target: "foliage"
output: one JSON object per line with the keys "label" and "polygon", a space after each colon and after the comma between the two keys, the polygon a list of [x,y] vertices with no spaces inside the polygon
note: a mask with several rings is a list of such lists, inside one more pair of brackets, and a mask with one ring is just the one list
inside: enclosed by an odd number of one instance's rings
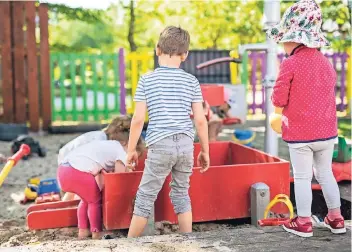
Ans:
{"label": "foliage", "polygon": [[[50,16],[50,38],[51,50],[55,51],[78,52],[113,52],[122,47],[132,50],[150,50],[154,48],[161,30],[167,25],[180,25],[191,32],[191,48],[198,49],[216,48],[223,49],[234,49],[240,44],[261,42],[265,40],[265,35],[262,29],[263,1],[246,0],[242,1],[224,1],[216,0],[194,1],[174,1],[170,0],[158,1],[143,0],[135,1],[130,0],[129,2],[121,1],[111,5],[108,10],[90,10],[79,8],[70,8],[64,5],[54,4],[49,4]],[[321,1],[324,20],[323,29],[332,43],[335,50],[342,50],[351,45],[350,26],[351,17],[348,5],[340,0]],[[281,6],[282,14],[295,1],[282,1]],[[130,10],[133,5],[133,11]]]}

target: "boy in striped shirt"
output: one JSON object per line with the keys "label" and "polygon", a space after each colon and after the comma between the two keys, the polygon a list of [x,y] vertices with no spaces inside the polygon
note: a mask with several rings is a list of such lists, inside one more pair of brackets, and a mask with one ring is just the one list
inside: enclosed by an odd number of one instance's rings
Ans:
{"label": "boy in striped shirt", "polygon": [[143,175],[137,194],[134,209],[134,213],[129,230],[128,237],[139,237],[143,231],[155,200],[164,183],[167,176],[172,173],[171,191],[170,196],[175,211],[178,216],[180,232],[185,233],[192,232],[192,214],[189,193],[189,181],[194,163],[193,152],[194,130],[190,115],[193,111],[195,124],[201,145],[201,151],[198,157],[198,164],[201,168],[201,172],[205,172],[209,166],[208,128],[202,105],[203,99],[199,83],[195,77],[179,68],[181,63],[187,59],[190,40],[189,32],[180,28],[169,26],[160,35],[156,50],[160,67],[140,78],[134,99],[136,103],[135,110],[131,125],[127,157],[127,166],[133,168],[139,159],[136,150],[136,145],[142,130],[146,112],[150,115],[146,138],[148,152]]}

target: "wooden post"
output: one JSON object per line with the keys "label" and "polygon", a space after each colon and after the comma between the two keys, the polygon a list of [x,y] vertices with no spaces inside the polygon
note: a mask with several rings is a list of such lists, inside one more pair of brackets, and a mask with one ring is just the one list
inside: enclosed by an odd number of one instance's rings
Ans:
{"label": "wooden post", "polygon": [[38,74],[37,69],[38,66],[37,61],[37,53],[35,31],[35,23],[36,9],[34,1],[30,1],[25,3],[26,11],[27,35],[27,54],[28,86],[28,100],[29,114],[30,130],[35,132],[39,131],[39,89],[37,75]]}
{"label": "wooden post", "polygon": [[13,94],[14,96],[13,87],[12,59],[11,44],[11,36],[12,38],[11,29],[11,7],[9,1],[0,1],[0,46],[1,58],[2,88],[3,108],[4,112],[3,117],[3,122],[9,123],[14,121],[14,103]]}
{"label": "wooden post", "polygon": [[15,1],[11,3],[12,7],[13,33],[13,66],[14,72],[13,77],[15,86],[14,90],[15,104],[14,106],[15,110],[15,123],[26,123],[26,111],[27,113],[26,102],[27,94],[24,72],[24,34],[23,30],[24,24],[24,1]]}
{"label": "wooden post", "polygon": [[40,28],[40,62],[41,84],[41,97],[42,117],[43,123],[42,128],[46,131],[49,127],[51,123],[51,96],[50,73],[50,63],[48,33],[48,8],[47,4],[40,3],[39,8],[39,14],[40,22],[39,21]]}

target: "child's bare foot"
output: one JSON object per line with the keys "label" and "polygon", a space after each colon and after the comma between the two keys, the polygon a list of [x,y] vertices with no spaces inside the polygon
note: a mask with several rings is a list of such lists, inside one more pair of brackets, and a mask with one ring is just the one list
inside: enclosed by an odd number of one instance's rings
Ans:
{"label": "child's bare foot", "polygon": [[99,240],[102,238],[103,234],[102,232],[92,232],[92,239]]}
{"label": "child's bare foot", "polygon": [[91,236],[91,233],[89,229],[79,229],[78,236],[79,239],[83,239],[87,238]]}

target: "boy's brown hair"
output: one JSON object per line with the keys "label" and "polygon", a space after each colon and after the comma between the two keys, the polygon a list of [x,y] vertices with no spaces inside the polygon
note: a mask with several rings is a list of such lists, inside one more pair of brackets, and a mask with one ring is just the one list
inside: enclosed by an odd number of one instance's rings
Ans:
{"label": "boy's brown hair", "polygon": [[162,54],[173,56],[175,55],[180,56],[187,53],[189,49],[190,39],[190,37],[189,32],[179,27],[171,26],[169,26],[164,29],[160,35],[159,40],[157,46],[160,50]]}
{"label": "boy's brown hair", "polygon": [[[114,140],[118,141],[123,145],[129,144],[128,143],[129,136],[131,124],[131,117],[127,116],[119,116],[115,118],[114,118],[110,124],[103,130],[106,133],[108,140]],[[142,154],[145,150],[145,146],[144,142],[141,137],[140,137],[138,141],[136,149],[138,153]]]}

